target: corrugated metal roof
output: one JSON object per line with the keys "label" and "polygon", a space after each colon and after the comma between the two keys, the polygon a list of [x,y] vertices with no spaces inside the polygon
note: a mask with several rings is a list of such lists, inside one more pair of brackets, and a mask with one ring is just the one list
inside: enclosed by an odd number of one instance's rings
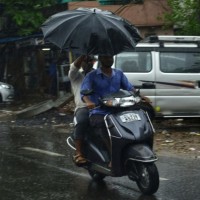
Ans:
{"label": "corrugated metal roof", "polygon": [[26,36],[22,36],[10,37],[0,38],[0,44],[2,44],[12,42],[20,41],[29,39],[34,38],[38,38],[39,37],[40,38],[44,36],[40,33],[38,34],[37,34]]}

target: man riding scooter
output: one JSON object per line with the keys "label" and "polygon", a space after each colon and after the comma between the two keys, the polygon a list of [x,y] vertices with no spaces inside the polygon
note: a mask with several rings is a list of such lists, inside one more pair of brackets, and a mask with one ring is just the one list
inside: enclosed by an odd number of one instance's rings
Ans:
{"label": "man riding scooter", "polygon": [[130,83],[129,83],[127,78],[123,73],[123,72],[117,69],[112,69],[111,67],[113,63],[113,57],[111,56],[99,56],[99,60],[101,64],[101,67],[87,74],[83,81],[81,88],[81,92],[83,90],[92,90],[95,92],[89,96],[83,95],[82,96],[83,101],[86,103],[87,107],[91,109],[90,112],[90,124],[94,129],[95,133],[97,133],[97,135],[101,136],[101,138],[104,142],[109,150],[110,151],[109,145],[109,140],[107,132],[104,121],[104,116],[109,113],[109,110],[105,108],[106,109],[98,108],[100,107],[95,108],[99,103],[99,98],[111,93],[119,91],[121,89],[132,91],[134,90],[134,86]]}
{"label": "man riding scooter", "polygon": [[[83,155],[82,151],[83,141],[83,140],[85,136],[85,131],[89,125],[89,111],[85,103],[81,100],[80,95],[80,87],[85,75],[92,70],[94,58],[90,56],[81,55],[72,63],[71,63],[69,72],[68,76],[70,80],[73,94],[74,94],[74,99],[76,107],[75,109],[74,116],[75,129],[74,132],[74,139],[76,150],[76,152],[73,159],[77,166],[79,166],[83,165],[87,163],[87,161]],[[82,72],[81,70],[82,67]]]}
{"label": "man riding scooter", "polygon": [[[88,90],[92,90],[95,92],[90,95],[91,96],[83,95],[82,94],[82,98],[85,103],[90,110],[90,124],[94,129],[96,133],[102,137],[102,139],[108,148],[109,150],[109,140],[104,121],[104,116],[110,112],[109,109],[103,108],[105,109],[103,109],[99,107],[95,108],[99,103],[99,98],[100,98],[108,94],[116,92],[122,89],[129,91],[133,91],[135,90],[133,85],[129,82],[127,78],[121,70],[111,68],[111,67],[113,63],[113,57],[111,56],[102,56],[100,55],[98,59],[99,59],[101,66],[101,67],[87,74],[83,81],[81,88],[81,91]],[[145,101],[150,102],[148,98],[144,97],[142,97]]]}

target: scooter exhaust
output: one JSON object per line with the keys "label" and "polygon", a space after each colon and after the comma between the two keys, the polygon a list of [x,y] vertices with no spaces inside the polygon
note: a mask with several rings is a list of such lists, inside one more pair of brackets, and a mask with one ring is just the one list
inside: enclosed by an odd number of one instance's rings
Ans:
{"label": "scooter exhaust", "polygon": [[112,170],[106,167],[104,167],[94,163],[90,163],[87,167],[87,169],[90,168],[88,169],[93,170],[106,175],[112,176],[113,174],[112,175]]}

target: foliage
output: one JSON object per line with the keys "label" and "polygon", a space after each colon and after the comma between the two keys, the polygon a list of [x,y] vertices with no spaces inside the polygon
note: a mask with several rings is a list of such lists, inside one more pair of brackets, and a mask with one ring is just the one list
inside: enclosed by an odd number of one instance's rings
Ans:
{"label": "foliage", "polygon": [[171,8],[172,12],[165,15],[165,20],[168,26],[169,25],[174,25],[177,29],[177,34],[186,35],[200,35],[200,0],[168,0],[168,3]]}
{"label": "foliage", "polygon": [[58,2],[55,0],[28,0],[25,1],[21,0],[1,0],[1,3],[4,7],[4,11],[3,13],[5,17],[9,17],[14,24],[15,28],[17,28],[19,36],[20,35],[28,35],[38,30],[38,29],[44,20],[45,19],[42,12],[42,9],[48,6],[50,6],[55,4]]}

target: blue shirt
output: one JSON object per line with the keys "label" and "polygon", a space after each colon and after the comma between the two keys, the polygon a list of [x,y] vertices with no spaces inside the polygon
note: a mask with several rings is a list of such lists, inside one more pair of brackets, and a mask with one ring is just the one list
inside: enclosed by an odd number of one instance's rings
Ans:
{"label": "blue shirt", "polygon": [[[130,91],[134,89],[133,85],[129,82],[127,78],[123,73],[123,72],[117,69],[112,69],[112,73],[111,77],[109,77],[104,74],[103,73],[100,68],[97,69],[92,71],[86,75],[83,81],[81,86],[81,90],[91,90],[91,88],[94,92],[93,94],[89,96],[92,102],[93,102],[97,105],[99,104],[99,100],[98,99],[108,94],[116,92],[122,89]],[[109,113],[109,110],[107,109],[103,109],[97,108],[90,111],[90,114],[102,114],[104,115]]]}

